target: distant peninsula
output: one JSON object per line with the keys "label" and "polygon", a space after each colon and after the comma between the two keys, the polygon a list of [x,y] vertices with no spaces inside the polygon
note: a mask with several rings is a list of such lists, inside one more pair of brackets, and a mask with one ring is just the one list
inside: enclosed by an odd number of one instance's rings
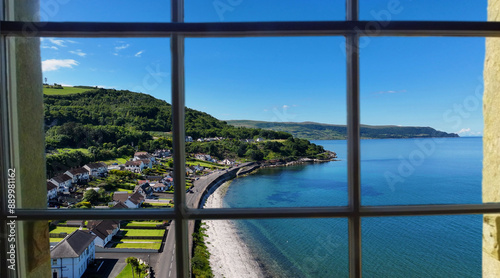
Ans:
{"label": "distant peninsula", "polygon": [[[272,122],[245,120],[228,120],[227,123],[236,127],[261,128],[276,131],[281,131],[289,133],[298,138],[310,140],[340,140],[347,139],[347,129],[346,125],[341,125],[327,124],[312,122]],[[458,134],[439,131],[430,127],[401,126],[389,125],[379,126],[361,125],[360,129],[361,139],[418,138],[445,137],[459,137]]]}

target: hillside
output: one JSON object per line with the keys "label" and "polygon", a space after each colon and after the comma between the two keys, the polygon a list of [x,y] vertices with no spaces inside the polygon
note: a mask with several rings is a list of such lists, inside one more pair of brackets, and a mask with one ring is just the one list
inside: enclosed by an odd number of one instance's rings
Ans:
{"label": "hillside", "polygon": [[[241,120],[232,120],[226,122],[236,127],[259,128],[290,133],[295,137],[310,140],[326,140],[347,139],[347,129],[345,125],[336,125],[311,122],[272,122]],[[436,130],[430,127],[413,127],[391,126],[377,126],[361,125],[360,132],[361,138],[366,139],[401,138],[418,138],[441,137],[458,137],[458,135],[453,133],[448,133]]]}
{"label": "hillside", "polygon": [[[46,134],[47,164],[48,176],[72,167],[77,167],[92,161],[106,160],[129,156],[138,150],[152,152],[157,149],[172,147],[171,134],[172,130],[171,113],[171,104],[146,94],[112,89],[78,88],[86,91],[81,92],[54,94],[50,91],[44,95],[44,114]],[[217,119],[206,113],[186,108],[185,113],[186,136],[190,136],[195,139],[213,137],[231,138],[227,140],[186,143],[186,153],[206,153],[219,159],[225,158],[259,160],[306,157],[315,158],[326,151],[322,147],[302,139],[295,139],[289,133],[256,128],[235,127]],[[256,138],[268,139],[264,142],[256,143],[242,142],[242,139],[253,139]],[[62,91],[67,89],[54,89]]]}

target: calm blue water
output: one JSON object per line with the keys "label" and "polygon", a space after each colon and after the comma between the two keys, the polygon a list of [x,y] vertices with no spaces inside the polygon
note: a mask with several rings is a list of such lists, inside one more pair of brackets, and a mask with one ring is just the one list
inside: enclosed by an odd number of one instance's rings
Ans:
{"label": "calm blue water", "polygon": [[[361,159],[362,205],[441,204],[466,203],[481,203],[482,138],[448,138],[444,139],[407,139],[361,140]],[[462,216],[391,217],[362,219],[363,276],[368,277],[481,277],[481,259],[482,215]],[[347,219],[273,219],[236,221],[242,236],[270,275],[274,277],[348,277]],[[224,200],[226,207],[286,207],[309,206],[347,206],[347,152],[346,141],[313,141],[337,153],[340,161],[309,165],[264,169],[253,175],[234,180],[228,190]]]}

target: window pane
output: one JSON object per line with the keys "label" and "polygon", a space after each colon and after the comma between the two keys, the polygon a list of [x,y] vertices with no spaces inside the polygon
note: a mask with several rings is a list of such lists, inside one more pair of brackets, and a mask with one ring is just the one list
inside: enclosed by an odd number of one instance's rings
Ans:
{"label": "window pane", "polygon": [[481,203],[482,145],[483,119],[482,110],[484,47],[484,38],[367,38],[361,51],[361,122],[371,126],[361,127],[361,137],[368,139],[375,138],[384,140],[361,140],[362,191],[362,205]]}
{"label": "window pane", "polygon": [[310,21],[333,20],[345,20],[345,0],[326,1],[320,0],[307,1],[301,0],[274,0],[270,1],[260,0],[247,1],[239,0],[224,0],[210,1],[188,0],[185,3],[185,10],[186,22],[230,22],[253,21]]}
{"label": "window pane", "polygon": [[425,0],[416,1],[408,0],[360,0],[360,20],[389,21],[393,20],[404,21],[412,20],[437,21],[486,21],[486,14],[487,0],[439,0],[441,1]]}
{"label": "window pane", "polygon": [[482,252],[481,243],[481,215],[469,215],[467,216],[436,216],[414,217],[392,217],[366,218],[362,220],[362,240],[363,276],[372,277],[481,277],[481,256]]}
{"label": "window pane", "polygon": [[205,241],[210,253],[210,265],[215,276],[231,277],[235,276],[242,277],[348,277],[348,260],[347,219],[273,219],[269,220],[205,220],[202,226],[206,235]]}
{"label": "window pane", "polygon": [[82,22],[86,21],[91,22],[166,22],[170,21],[170,0],[148,0],[144,1],[128,0],[109,0],[105,1],[93,0],[76,0],[68,1],[40,0],[40,21]]}
{"label": "window pane", "polygon": [[46,144],[47,182],[49,205],[59,207],[103,207],[114,206],[118,201],[129,208],[142,207],[169,208],[173,206],[172,185],[172,130],[170,97],[170,55],[164,51],[169,48],[169,39],[89,39],[41,38],[41,49],[43,78],[45,137]]}
{"label": "window pane", "polygon": [[[190,176],[194,177],[194,194],[203,192],[205,187],[222,180],[213,178],[221,175],[226,180],[261,169],[256,174],[234,180],[228,190],[226,197],[231,207],[346,206],[347,200],[345,141],[328,141],[332,139],[345,139],[345,62],[341,50],[344,46],[344,38],[263,38],[241,39],[187,39],[186,44],[186,105],[194,110],[188,109],[186,115],[186,135],[195,142],[188,142],[186,146]],[[330,161],[333,155],[324,149],[336,152],[340,161]],[[312,163],[313,159],[329,161],[325,163]],[[310,139],[326,139],[316,141],[309,143]]]}
{"label": "window pane", "polygon": [[[158,275],[167,276],[169,272],[175,272],[175,262],[171,264],[173,255],[174,239],[174,233],[169,233],[173,225],[170,220],[150,220],[146,221],[140,220],[70,220],[49,221],[49,238],[51,249],[51,262],[52,272],[58,272],[70,270],[73,262],[73,258],[68,258],[63,251],[69,248],[75,248],[75,252],[80,252],[76,265],[88,276],[114,277],[120,273],[131,273],[131,265],[125,260],[129,257],[133,257],[139,260],[139,268],[144,274],[150,268]],[[79,263],[79,261],[85,261],[88,257],[96,260],[92,263]],[[68,241],[71,245],[64,245]]]}

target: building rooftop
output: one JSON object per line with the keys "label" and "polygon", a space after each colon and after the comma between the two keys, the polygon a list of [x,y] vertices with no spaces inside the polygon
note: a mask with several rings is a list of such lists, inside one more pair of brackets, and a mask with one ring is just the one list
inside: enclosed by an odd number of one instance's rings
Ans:
{"label": "building rooftop", "polygon": [[50,252],[51,258],[75,258],[80,256],[88,247],[94,240],[96,236],[87,231],[77,230],[72,233],[64,238],[61,242],[54,246]]}

